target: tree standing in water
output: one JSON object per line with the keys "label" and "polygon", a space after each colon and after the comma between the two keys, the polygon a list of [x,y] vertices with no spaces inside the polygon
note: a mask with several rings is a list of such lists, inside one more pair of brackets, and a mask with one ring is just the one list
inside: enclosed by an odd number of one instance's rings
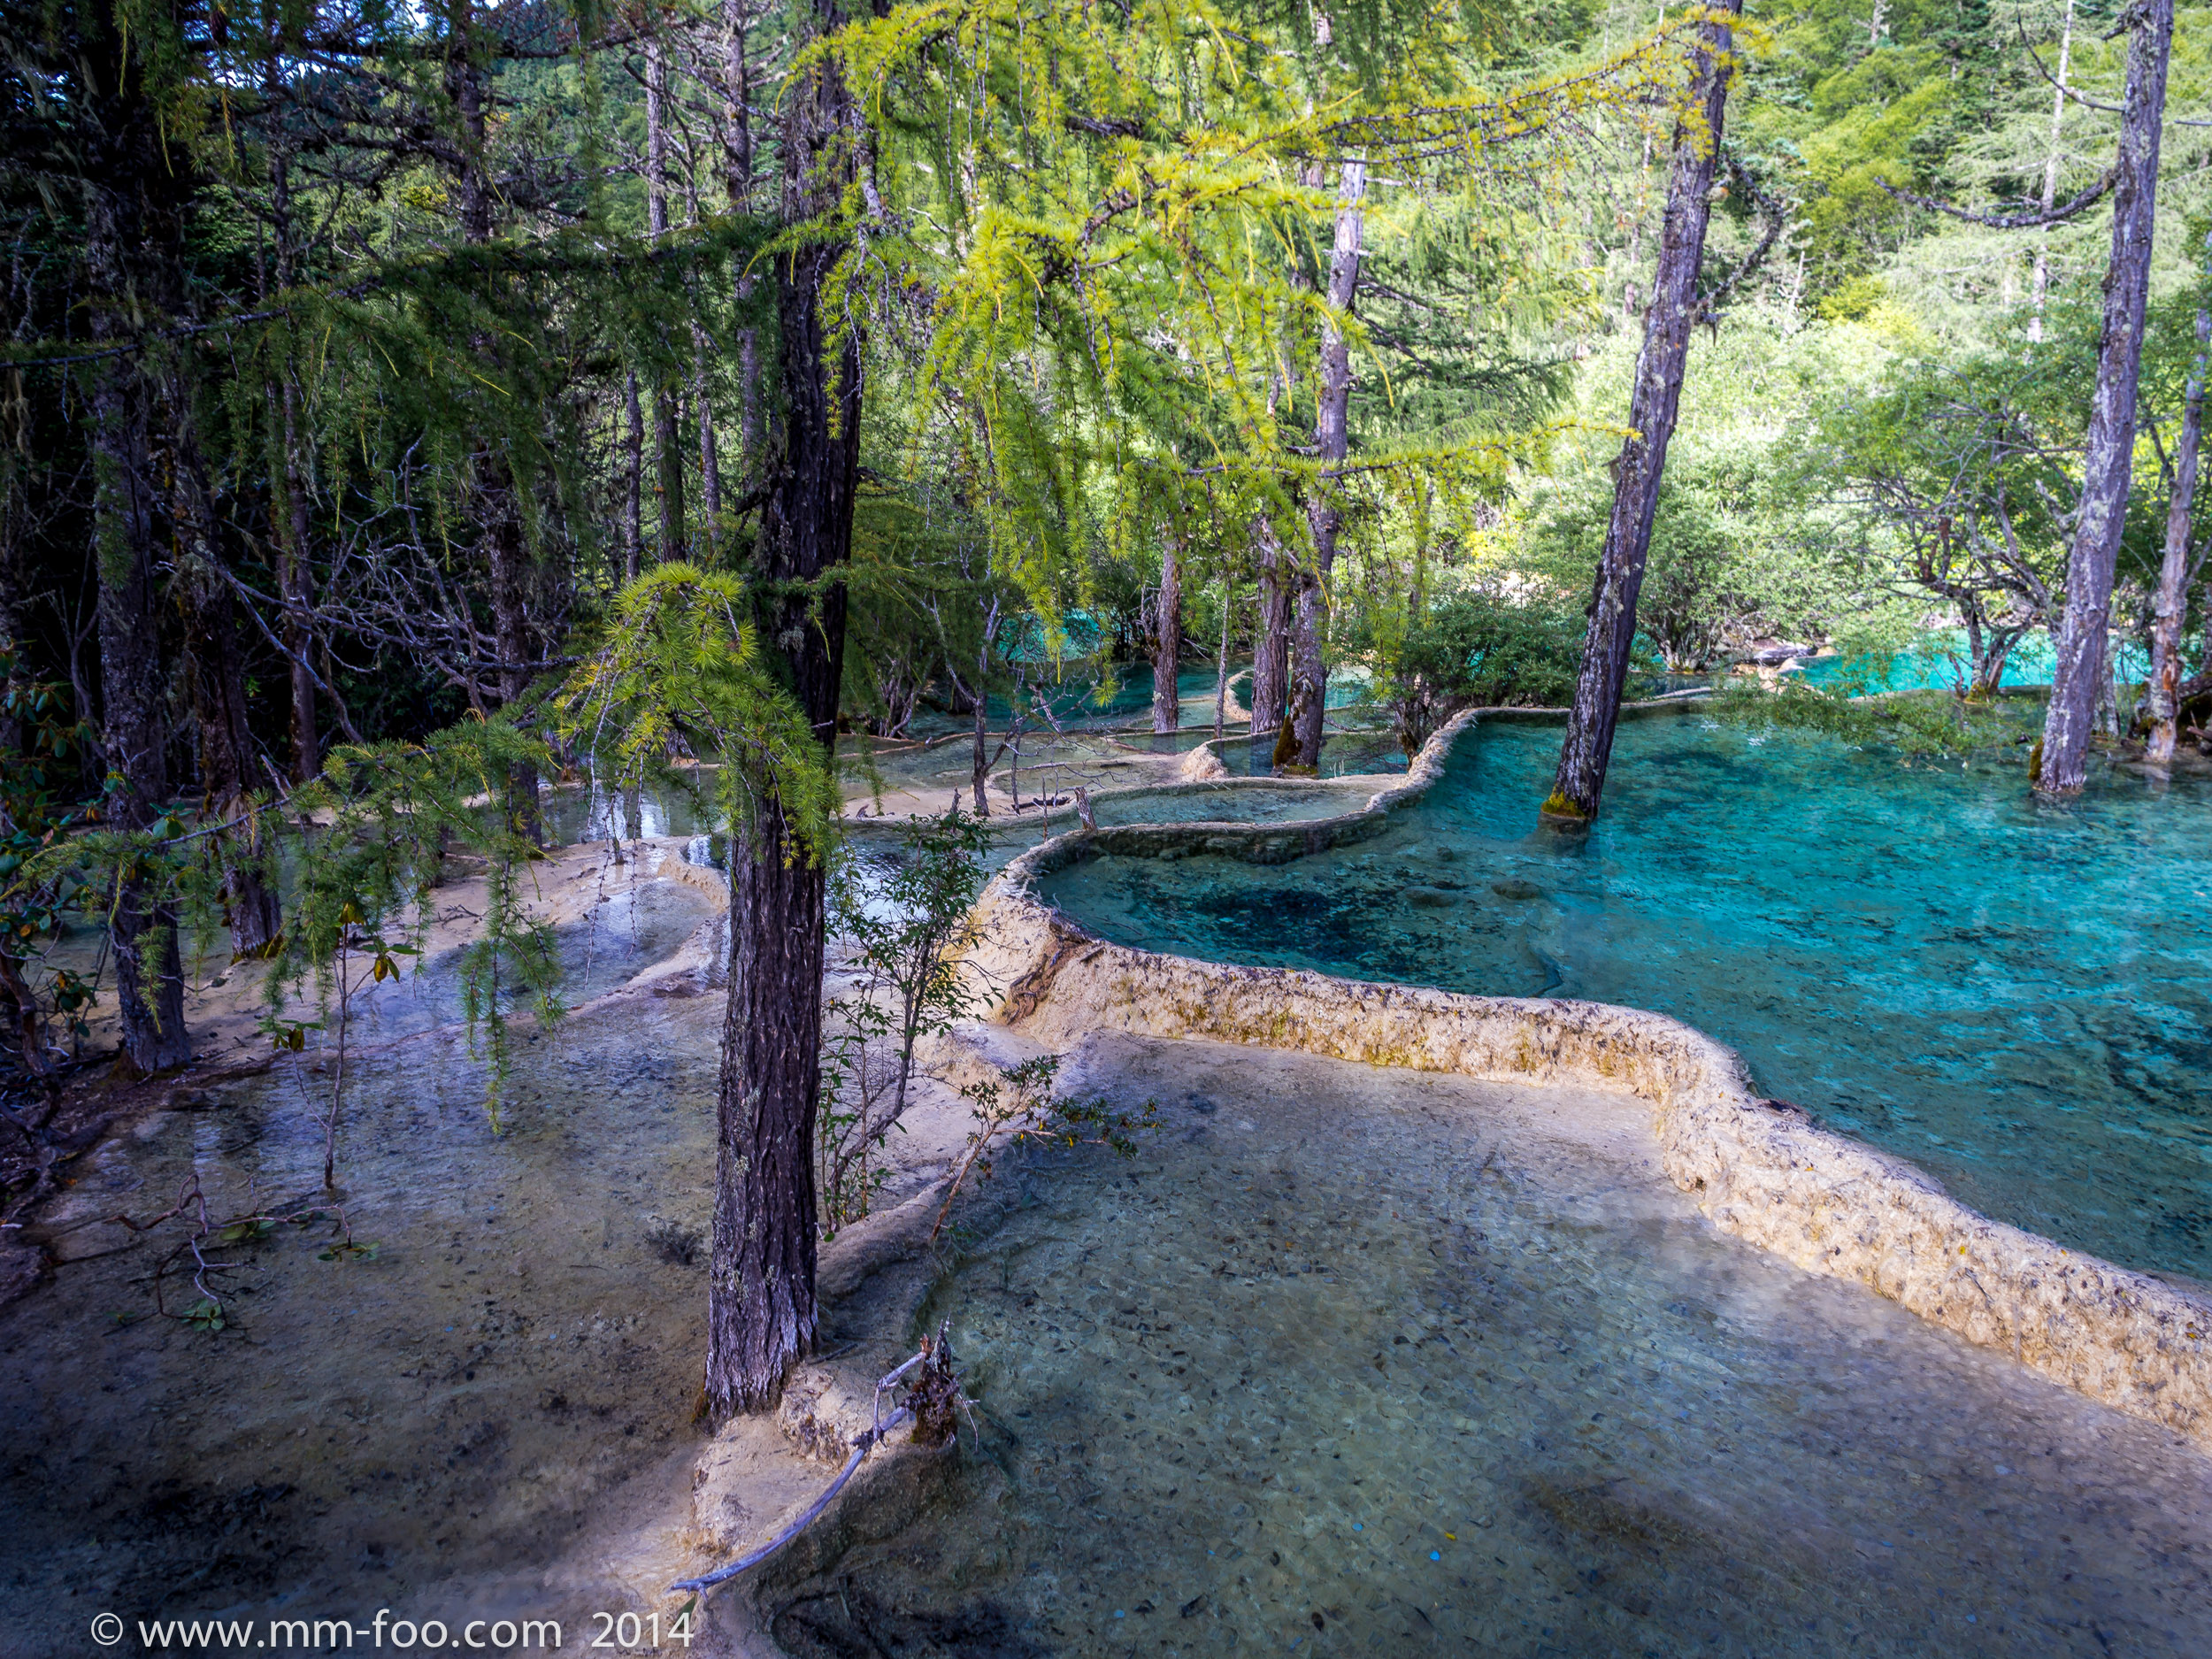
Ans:
{"label": "tree standing in water", "polygon": [[2115,168],[2112,250],[2106,277],[2096,388],[2085,447],[2082,490],[2067,572],[2052,695],[2031,771],[2033,787],[2047,796],[2078,793],[2085,780],[2087,749],[2101,688],[2109,682],[2108,639],[2112,586],[2131,482],[2139,383],[2154,237],[2157,173],[2173,19],[2173,0],[2144,0],[2132,12],[2122,127]]}
{"label": "tree standing in water", "polygon": [[1598,812],[1635,634],[1637,600],[1643,580],[1668,446],[1674,430],[1692,330],[1705,308],[1697,290],[1728,95],[1736,68],[1729,18],[1740,12],[1740,0],[1722,0],[1704,26],[1694,61],[1694,103],[1677,125],[1661,244],[1632,396],[1630,434],[1614,464],[1615,495],[1590,608],[1588,630],[1553,792],[1541,807],[1545,818],[1567,825],[1586,824]]}

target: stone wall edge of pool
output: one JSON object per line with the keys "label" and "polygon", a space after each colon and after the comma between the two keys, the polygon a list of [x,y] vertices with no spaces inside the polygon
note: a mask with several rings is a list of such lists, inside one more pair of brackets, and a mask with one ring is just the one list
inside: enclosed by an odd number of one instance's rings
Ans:
{"label": "stone wall edge of pool", "polygon": [[1798,1109],[1758,1096],[1734,1051],[1692,1027],[1656,1013],[1590,1002],[1465,995],[1416,986],[1365,984],[1306,971],[1215,964],[1134,949],[1100,939],[1034,895],[1037,878],[1104,853],[1171,857],[1210,850],[1271,863],[1364,838],[1436,779],[1453,740],[1476,718],[1470,710],[1431,738],[1402,785],[1379,793],[1361,813],[1293,826],[1127,826],[1065,835],[1026,851],[992,880],[977,909],[978,937],[969,955],[995,991],[988,1018],[1057,1048],[1096,1030],[1242,1043],[1492,1080],[1596,1086],[1629,1094],[1651,1108],[1664,1172],[1718,1228],[1814,1272],[1861,1284],[1971,1343],[2006,1353],[2056,1382],[2212,1447],[2212,1303],[2174,1286],[1979,1215],[1909,1162],[1818,1127]]}

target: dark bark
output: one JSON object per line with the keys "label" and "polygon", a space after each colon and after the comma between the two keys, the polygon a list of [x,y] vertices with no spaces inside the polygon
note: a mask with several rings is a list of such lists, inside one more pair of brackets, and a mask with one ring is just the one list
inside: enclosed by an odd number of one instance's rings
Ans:
{"label": "dark bark", "polygon": [[[1316,452],[1324,467],[1307,503],[1315,555],[1297,575],[1287,729],[1292,740],[1290,764],[1307,770],[1317,768],[1323,740],[1326,681],[1325,656],[1331,580],[1341,522],[1333,472],[1347,457],[1350,374],[1348,342],[1340,326],[1333,319],[1325,325],[1319,364]],[[1342,164],[1327,296],[1332,317],[1351,311],[1356,298],[1362,256],[1365,163],[1349,159]]]}
{"label": "dark bark", "polygon": [[[1629,436],[1613,465],[1616,495],[1595,580],[1588,627],[1571,712],[1546,816],[1587,822],[1599,810],[1635,633],[1637,603],[1643,580],[1667,449],[1673,431],[1692,332],[1701,308],[1697,291],[1729,85],[1732,31],[1724,20],[1706,23],[1694,57],[1698,94],[1694,113],[1677,125],[1661,241],[1632,396]],[[1714,11],[1731,16],[1740,10],[1740,0],[1718,0]]]}
{"label": "dark bark", "polygon": [[273,432],[278,447],[272,510],[279,542],[279,588],[284,609],[279,629],[288,675],[292,780],[305,783],[321,770],[320,748],[317,727],[315,674],[310,658],[315,644],[309,623],[313,602],[304,469],[301,462],[296,385],[288,372],[269,389]]}
{"label": "dark bark", "polygon": [[2050,796],[2078,792],[2085,780],[2087,753],[2107,661],[2111,591],[2131,485],[2138,386],[2154,228],[2155,190],[2173,19],[2173,0],[2146,0],[2135,13],[2129,50],[2124,108],[2115,168],[2113,242],[2107,277],[2097,382],[2085,445],[2083,486],[2068,566],[2052,695],[2032,773],[2035,789]]}
{"label": "dark bark", "polygon": [[710,557],[718,552],[722,499],[718,449],[710,399],[710,347],[705,332],[694,323],[692,329],[694,357],[693,397],[697,432],[701,473],[703,526]]}
{"label": "dark bark", "polygon": [[987,697],[984,688],[985,681],[979,678],[977,691],[972,700],[972,793],[973,810],[977,818],[990,817],[987,795],[988,775],[992,761],[988,749],[987,713]]}
{"label": "dark bark", "polygon": [[[124,831],[144,829],[156,819],[170,791],[165,754],[168,738],[152,559],[155,503],[145,387],[130,358],[125,357],[102,365],[92,400],[96,459],[95,529],[100,583],[97,617],[103,700],[103,737],[111,773],[121,780],[104,809],[110,825]],[[175,909],[157,897],[146,877],[124,869],[108,897],[123,1050],[129,1064],[144,1075],[168,1070],[189,1061]]]}
{"label": "dark bark", "polygon": [[1220,631],[1217,654],[1216,707],[1212,738],[1217,744],[1225,733],[1227,685],[1228,681],[1227,661],[1231,634],[1233,585],[1225,567],[1222,588]]}
{"label": "dark bark", "polygon": [[631,370],[626,377],[625,426],[623,457],[626,493],[623,525],[624,580],[635,580],[641,571],[642,532],[642,419],[636,373]]}
{"label": "dark bark", "polygon": [[[24,663],[23,495],[19,471],[11,461],[0,458],[0,650],[9,657],[4,676],[0,676],[0,766],[21,755],[29,733],[16,710],[16,697],[27,690],[30,678]],[[12,827],[4,812],[0,812],[0,833]]]}
{"label": "dark bark", "polygon": [[[656,479],[659,527],[658,557],[664,562],[682,560],[688,556],[684,494],[684,466],[678,387],[672,379],[656,387],[653,397]],[[667,66],[665,49],[656,35],[645,42],[647,147],[645,179],[649,235],[657,242],[669,229],[667,197]]]}
{"label": "dark bark", "polygon": [[[782,801],[771,789],[733,858],[730,989],[718,1102],[719,1149],[704,1393],[712,1410],[761,1409],[774,1403],[794,1363],[811,1348],[817,1333],[814,1142],[818,1103],[824,878],[821,864],[794,846]],[[820,308],[824,281],[842,250],[833,241],[789,250],[776,260],[785,411],[783,439],[764,510],[756,572],[763,588],[761,635],[780,656],[787,684],[815,730],[825,767],[831,764],[842,667],[847,595],[836,581],[807,595],[791,591],[842,566],[849,556],[861,425],[859,342],[849,334],[833,353]],[[833,63],[823,64],[786,105],[784,217],[797,222],[834,209],[850,176],[851,103]],[[827,6],[814,19],[826,31],[842,20]]]}
{"label": "dark bark", "polygon": [[[726,30],[726,118],[725,148],[725,181],[729,211],[740,215],[751,213],[754,149],[749,111],[749,12],[743,0],[724,0],[723,16]],[[753,478],[761,447],[758,385],[759,373],[757,332],[749,320],[739,330],[739,478],[748,482]],[[740,260],[734,290],[741,310],[749,305],[755,285],[749,262]]]}
{"label": "dark bark", "polygon": [[1154,734],[1172,734],[1180,726],[1178,671],[1182,643],[1179,550],[1171,536],[1163,543],[1161,577],[1155,610],[1152,649],[1154,676],[1151,721]]}
{"label": "dark bark", "polygon": [[[94,462],[93,560],[98,580],[96,626],[101,672],[103,743],[111,773],[120,780],[103,807],[107,821],[118,829],[140,831],[156,820],[169,794],[168,740],[155,566],[158,506],[151,436],[155,399],[136,353],[124,353],[96,365],[89,396]],[[122,339],[157,316],[181,262],[188,170],[165,142],[120,17],[111,12],[83,56],[86,247],[95,339]],[[108,895],[120,1026],[126,1061],[143,1074],[165,1071],[189,1061],[175,915],[143,876],[125,866]]]}
{"label": "dark bark", "polygon": [[[507,456],[493,444],[477,450],[472,465],[498,661],[497,687],[503,707],[515,709],[527,694],[537,647],[527,609],[532,560],[524,526],[518,488]],[[446,85],[460,123],[460,157],[456,181],[460,229],[464,241],[473,245],[491,240],[495,192],[485,172],[488,103],[483,68],[473,52],[473,0],[449,0]],[[518,762],[509,768],[506,809],[511,828],[534,843],[543,843],[539,773],[534,765]],[[495,343],[480,335],[473,347],[488,359],[495,357]]]}
{"label": "dark bark", "polygon": [[1264,739],[1271,739],[1281,725],[1286,693],[1290,603],[1284,568],[1285,559],[1271,523],[1262,515],[1252,521],[1258,565],[1256,634],[1251,695],[1251,734],[1255,754],[1254,770],[1258,770],[1257,757]]}
{"label": "dark bark", "polygon": [[672,388],[664,387],[657,392],[654,402],[654,420],[659,557],[664,562],[681,560],[688,557],[684,494],[684,459],[677,394]]}
{"label": "dark bark", "polygon": [[[278,549],[278,589],[283,610],[277,637],[287,659],[292,780],[304,784],[319,773],[321,763],[317,722],[315,675],[309,658],[315,643],[310,620],[313,603],[306,467],[300,430],[300,387],[296,367],[288,357],[266,388],[272,452],[270,515]],[[291,151],[279,125],[269,150],[270,227],[275,288],[286,291],[297,282],[297,241],[290,183]],[[265,62],[265,91],[273,108],[283,95],[280,65],[273,49]]]}
{"label": "dark bark", "polygon": [[[511,472],[503,456],[486,449],[477,457],[478,495],[485,516],[484,533],[495,643],[498,656],[497,687],[503,708],[518,709],[526,700],[533,677],[529,665],[540,649],[528,604],[533,566]],[[511,829],[533,843],[542,846],[545,837],[537,767],[519,761],[510,766],[507,808]]]}
{"label": "dark bark", "polygon": [[[722,17],[726,32],[726,65],[725,185],[729,211],[739,216],[752,212],[754,150],[749,106],[750,84],[748,35],[751,17],[746,0],[723,0]],[[749,321],[739,330],[739,474],[741,488],[754,477],[761,446],[757,330]],[[734,291],[741,311],[749,305],[754,290],[754,280],[749,261],[739,261]]]}
{"label": "dark bark", "polygon": [[2155,765],[2170,765],[2175,750],[2181,677],[2181,638],[2195,561],[2191,558],[2191,529],[2194,494],[2199,477],[2208,342],[2212,342],[2212,312],[2200,311],[2195,321],[2199,349],[2186,385],[2183,421],[2176,452],[2161,572],[2155,599],[2147,695],[2149,721],[2146,757]]}
{"label": "dark bark", "polygon": [[264,955],[278,935],[281,923],[278,896],[267,882],[264,844],[248,807],[253,776],[244,674],[232,591],[219,571],[215,515],[195,429],[195,412],[187,389],[176,388],[168,403],[173,428],[170,471],[178,559],[174,585],[184,623],[184,670],[199,739],[200,781],[205,809],[219,820],[245,814],[247,825],[219,835],[225,913],[237,957]]}

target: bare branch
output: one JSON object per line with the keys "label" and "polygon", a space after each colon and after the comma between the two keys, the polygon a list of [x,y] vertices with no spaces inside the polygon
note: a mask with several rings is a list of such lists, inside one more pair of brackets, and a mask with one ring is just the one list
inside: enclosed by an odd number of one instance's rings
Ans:
{"label": "bare branch", "polygon": [[1999,230],[2035,228],[2063,222],[2093,206],[2111,190],[2117,174],[2108,169],[2094,185],[2067,203],[2047,212],[2001,216],[1972,212],[1931,197],[1900,189],[1883,180],[1876,180],[1878,188],[1895,199],[1969,222]]}

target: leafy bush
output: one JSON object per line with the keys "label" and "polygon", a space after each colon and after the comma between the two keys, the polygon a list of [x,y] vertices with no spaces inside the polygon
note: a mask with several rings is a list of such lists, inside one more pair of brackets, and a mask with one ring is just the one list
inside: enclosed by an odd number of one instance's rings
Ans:
{"label": "leafy bush", "polygon": [[2028,697],[1970,702],[1947,691],[1915,691],[1870,696],[1854,696],[1849,680],[1832,687],[1815,687],[1792,678],[1773,692],[1739,681],[1703,706],[1724,719],[1741,725],[1823,732],[1853,744],[1888,749],[1906,757],[2004,759],[2025,753],[2022,742],[2041,722],[2042,704]]}
{"label": "leafy bush", "polygon": [[1578,611],[1553,597],[1518,599],[1472,589],[1450,595],[1432,603],[1400,638],[1381,649],[1381,695],[1393,709],[1401,741],[1410,756],[1453,710],[1471,706],[1561,706],[1571,699],[1587,625]]}

